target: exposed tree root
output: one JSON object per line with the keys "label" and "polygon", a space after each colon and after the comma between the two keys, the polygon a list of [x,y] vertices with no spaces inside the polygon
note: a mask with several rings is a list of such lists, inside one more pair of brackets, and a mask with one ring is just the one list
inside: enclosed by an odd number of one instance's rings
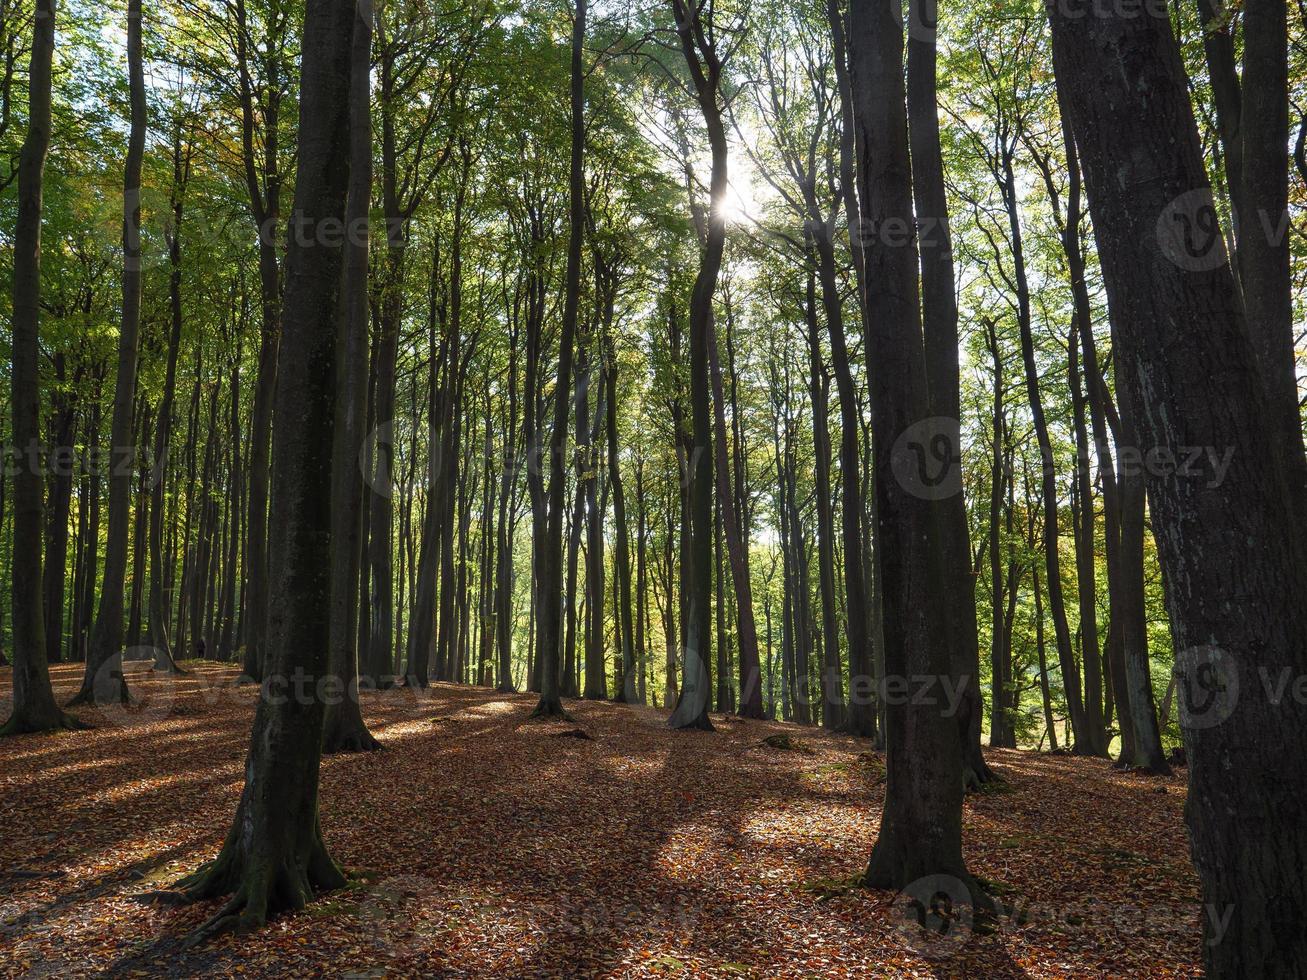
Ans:
{"label": "exposed tree root", "polygon": [[546,720],[555,719],[567,721],[574,721],[573,716],[564,709],[559,698],[547,698],[542,696],[529,717],[533,720],[546,719]]}
{"label": "exposed tree root", "polygon": [[39,715],[33,715],[28,712],[14,713],[0,729],[0,738],[14,735],[52,733],[62,731],[79,731],[92,730],[94,726],[56,708],[52,713],[47,712]]}
{"label": "exposed tree root", "polygon": [[230,895],[228,901],[211,917],[190,933],[183,942],[184,949],[199,946],[222,934],[233,932],[244,933],[259,929],[275,914],[301,910],[312,901],[316,893],[344,887],[348,880],[331,858],[315,826],[307,860],[302,863],[289,854],[279,859],[264,856],[251,861],[242,856],[239,838],[230,836],[217,858],[177,882],[171,891],[151,893],[159,901],[171,904],[187,904]]}
{"label": "exposed tree root", "polygon": [[383,747],[363,724],[333,726],[333,730],[324,732],[323,754],[355,753],[380,751]]}

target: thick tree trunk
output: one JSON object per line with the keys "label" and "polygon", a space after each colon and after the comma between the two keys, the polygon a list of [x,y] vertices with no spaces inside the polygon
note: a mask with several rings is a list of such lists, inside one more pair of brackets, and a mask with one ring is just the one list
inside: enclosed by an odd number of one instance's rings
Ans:
{"label": "thick tree trunk", "polygon": [[325,223],[343,221],[350,168],[350,118],[351,38],[358,18],[353,0],[323,0],[307,7],[303,30],[301,111],[295,215],[304,237],[290,236],[283,346],[275,414],[277,452],[273,477],[272,545],[278,555],[271,607],[267,691],[258,704],[246,766],[246,785],[226,843],[216,860],[183,883],[190,900],[233,894],[227,904],[191,937],[196,942],[223,930],[260,927],[274,911],[302,909],[316,890],[341,887],[346,881],[325,848],[318,822],[318,777],[324,708],[316,683],[328,674],[331,603],[332,504],[322,487],[331,485],[336,404],[336,356],[343,249],[334,236],[314,236]]}
{"label": "thick tree trunk", "polygon": [[[918,255],[915,246],[893,238],[892,228],[912,229],[913,213],[904,82],[903,37],[891,0],[852,0],[849,19],[850,72],[857,140],[860,227],[876,231],[863,237],[868,350],[877,367],[870,380],[878,528],[885,601],[886,677],[928,676],[952,680],[953,662],[944,644],[943,610],[936,598],[946,556],[941,537],[941,509],[900,478],[906,440],[930,412],[918,285]],[[955,723],[938,706],[895,702],[887,705],[887,789],[883,818],[864,880],[869,887],[901,889],[927,875],[946,875],[958,880],[970,895],[957,895],[957,900],[980,901],[960,852],[964,754]]]}
{"label": "thick tree trunk", "polygon": [[[1115,337],[1117,378],[1123,397],[1123,415],[1137,420],[1143,453],[1177,454],[1193,446],[1230,454],[1223,474],[1208,462],[1193,472],[1152,470],[1146,478],[1171,622],[1191,783],[1186,817],[1206,907],[1204,958],[1208,975],[1223,977],[1291,977],[1307,959],[1307,936],[1299,926],[1307,908],[1307,831],[1296,812],[1307,781],[1307,758],[1286,748],[1307,738],[1307,706],[1290,697],[1277,697],[1277,681],[1307,674],[1307,546],[1295,528],[1296,511],[1274,407],[1263,393],[1267,382],[1219,239],[1198,255],[1183,249],[1185,227],[1211,221],[1211,199],[1180,55],[1166,12],[1087,11],[1050,3],[1055,64],[1081,154]],[[1229,916],[1223,935],[1212,930],[1215,916]]]}
{"label": "thick tree trunk", "polygon": [[111,427],[108,530],[103,581],[95,626],[92,634],[82,686],[71,704],[125,703],[129,696],[121,668],[124,611],[123,605],[131,511],[132,481],[136,463],[133,410],[135,402],[142,283],[140,226],[141,220],[140,184],[146,132],[147,112],[142,47],[141,0],[129,0],[127,28],[131,119],[124,182],[122,308],[116,380]]}
{"label": "thick tree trunk", "polygon": [[12,554],[13,710],[0,735],[17,734],[80,727],[77,721],[59,709],[53,695],[48,671],[42,596],[43,479],[40,440],[39,341],[41,229],[43,177],[51,136],[51,79],[55,37],[55,0],[37,0],[29,77],[29,126],[19,159],[17,220],[14,239],[11,394],[13,443],[24,457],[14,476],[14,522]]}
{"label": "thick tree trunk", "polygon": [[[931,414],[947,422],[945,436],[953,441],[949,465],[961,468],[959,348],[953,255],[938,123],[935,26],[936,0],[915,0],[910,5],[911,28],[907,40],[907,111],[913,175],[912,184],[920,235],[921,299],[928,393]],[[958,490],[941,503],[945,554],[944,613],[953,674],[964,682],[956,717],[964,758],[964,777],[970,786],[994,777],[981,752],[981,730],[983,717],[975,597],[975,579],[971,566],[971,542],[961,481],[950,478]],[[856,466],[856,442],[842,458],[842,467]]]}

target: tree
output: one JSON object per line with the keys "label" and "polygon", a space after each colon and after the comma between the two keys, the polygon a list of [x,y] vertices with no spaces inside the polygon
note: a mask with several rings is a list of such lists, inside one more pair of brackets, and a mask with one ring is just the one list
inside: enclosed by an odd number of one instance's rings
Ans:
{"label": "tree", "polygon": [[332,501],[321,487],[331,485],[336,405],[336,369],[343,246],[341,236],[350,171],[350,97],[353,36],[360,17],[354,0],[322,0],[307,7],[302,33],[302,98],[298,144],[299,165],[289,246],[279,377],[274,415],[276,452],[273,471],[273,554],[279,555],[274,575],[265,692],[257,707],[246,766],[246,784],[230,831],[218,858],[179,883],[187,901],[232,895],[218,913],[191,935],[196,943],[224,931],[257,928],[274,912],[303,908],[318,890],[342,887],[346,879],[325,848],[318,819],[318,776],[324,708],[316,683],[328,673],[331,595]]}
{"label": "tree", "polygon": [[[565,446],[569,414],[570,390],[580,297],[581,268],[585,219],[584,182],[585,104],[584,44],[587,8],[587,0],[577,0],[573,21],[571,52],[571,122],[569,178],[569,232],[557,377],[554,394],[553,426],[549,441],[549,476],[546,525],[541,551],[536,554],[538,640],[537,653],[541,666],[541,695],[533,714],[537,717],[568,717],[560,699],[562,588],[562,542],[565,470]],[[530,460],[528,465],[540,465],[540,460]]]}
{"label": "tree", "polygon": [[715,343],[713,299],[725,249],[726,227],[724,206],[727,189],[728,150],[723,116],[719,101],[723,64],[716,25],[710,10],[678,0],[671,0],[676,32],[707,132],[712,157],[707,222],[701,237],[700,264],[691,296],[689,315],[689,353],[692,441],[686,463],[690,498],[689,585],[682,688],[668,724],[675,728],[713,729],[707,713],[712,689],[708,660],[712,637],[713,487],[710,345]]}
{"label": "tree", "polygon": [[345,212],[346,239],[337,346],[337,386],[332,467],[332,517],[331,594],[329,672],[337,681],[340,696],[328,704],[324,720],[323,752],[379,750],[380,746],[363,721],[359,700],[358,625],[363,483],[359,463],[365,435],[367,388],[369,226],[372,180],[371,69],[372,19],[361,13],[353,29],[349,99],[350,151],[350,179]]}
{"label": "tree", "polygon": [[124,585],[127,568],[131,486],[136,461],[134,416],[142,285],[141,228],[141,176],[145,145],[147,114],[142,45],[142,0],[128,0],[127,24],[130,101],[130,133],[124,175],[122,310],[110,446],[111,463],[108,531],[104,575],[97,616],[90,643],[82,687],[71,704],[126,703],[130,696],[121,669],[124,617]]}
{"label": "tree", "polygon": [[[890,0],[854,0],[850,7],[848,44],[858,160],[859,214],[866,268],[864,287],[868,351],[876,366],[870,382],[879,546],[884,584],[886,677],[951,677],[952,661],[943,642],[945,613],[931,584],[941,580],[943,561],[940,506],[903,477],[905,464],[914,465],[913,441],[924,438],[920,426],[930,413],[918,283],[918,256],[912,237],[913,222],[902,33]],[[867,886],[900,889],[925,876],[947,875],[961,882],[975,902],[982,897],[966,870],[961,851],[962,745],[954,722],[936,705],[895,703],[887,706],[887,790],[883,818],[865,877]]]}
{"label": "tree", "polygon": [[1307,550],[1295,524],[1295,499],[1276,416],[1222,240],[1185,238],[1186,229],[1213,227],[1212,199],[1178,48],[1166,13],[1107,11],[1050,3],[1055,69],[1083,166],[1116,344],[1117,380],[1126,411],[1139,422],[1142,453],[1176,453],[1182,445],[1233,448],[1226,474],[1149,472],[1146,478],[1171,622],[1191,792],[1186,818],[1206,904],[1230,915],[1220,941],[1210,932],[1203,954],[1209,976],[1293,976],[1307,957],[1307,937],[1294,925],[1307,910],[1307,885],[1296,869],[1307,863],[1307,837],[1293,803],[1307,785],[1307,760],[1285,748],[1307,737],[1307,705],[1274,696],[1264,677],[1302,676],[1307,667],[1307,620],[1300,597],[1307,593]]}
{"label": "tree", "polygon": [[43,477],[41,467],[39,423],[40,409],[39,378],[42,190],[52,128],[51,83],[56,11],[55,0],[36,0],[29,77],[29,119],[18,167],[19,204],[14,246],[11,404],[14,445],[25,455],[14,477],[14,516],[12,594],[13,640],[13,710],[0,735],[18,734],[81,727],[77,720],[61,711],[55,702],[48,673],[42,594]]}

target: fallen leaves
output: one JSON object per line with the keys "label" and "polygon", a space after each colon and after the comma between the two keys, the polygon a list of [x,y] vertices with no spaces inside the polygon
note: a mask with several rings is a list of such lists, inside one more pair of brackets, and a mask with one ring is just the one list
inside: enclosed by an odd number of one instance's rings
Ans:
{"label": "fallen leaves", "polygon": [[[355,875],[349,886],[251,936],[226,937],[205,948],[182,953],[178,941],[213,909],[140,904],[137,895],[166,886],[216,853],[237,802],[255,690],[234,685],[234,670],[200,663],[185,679],[132,678],[156,710],[120,713],[91,732],[0,741],[0,976],[384,976],[549,977],[1198,977],[1200,909],[1182,823],[1184,783],[1117,772],[1102,760],[1007,751],[989,753],[1005,780],[1003,792],[968,796],[964,832],[968,865],[996,894],[997,915],[939,958],[901,929],[890,894],[853,887],[873,843],[883,797],[883,759],[856,739],[780,724],[714,717],[717,734],[668,731],[661,711],[594,702],[568,702],[574,723],[527,722],[536,698],[446,685],[364,694],[364,713],[385,752],[327,758],[322,767],[322,825],[333,855]],[[81,666],[58,666],[53,672],[58,693],[70,696]]]}

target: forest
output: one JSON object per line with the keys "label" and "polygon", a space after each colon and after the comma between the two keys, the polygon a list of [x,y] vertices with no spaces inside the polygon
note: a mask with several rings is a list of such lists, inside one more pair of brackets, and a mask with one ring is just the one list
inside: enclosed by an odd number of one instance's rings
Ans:
{"label": "forest", "polygon": [[0,976],[902,977],[1307,978],[1307,458],[1300,365],[1307,347],[1307,4],[1257,0],[0,0],[0,427],[0,968]]}

